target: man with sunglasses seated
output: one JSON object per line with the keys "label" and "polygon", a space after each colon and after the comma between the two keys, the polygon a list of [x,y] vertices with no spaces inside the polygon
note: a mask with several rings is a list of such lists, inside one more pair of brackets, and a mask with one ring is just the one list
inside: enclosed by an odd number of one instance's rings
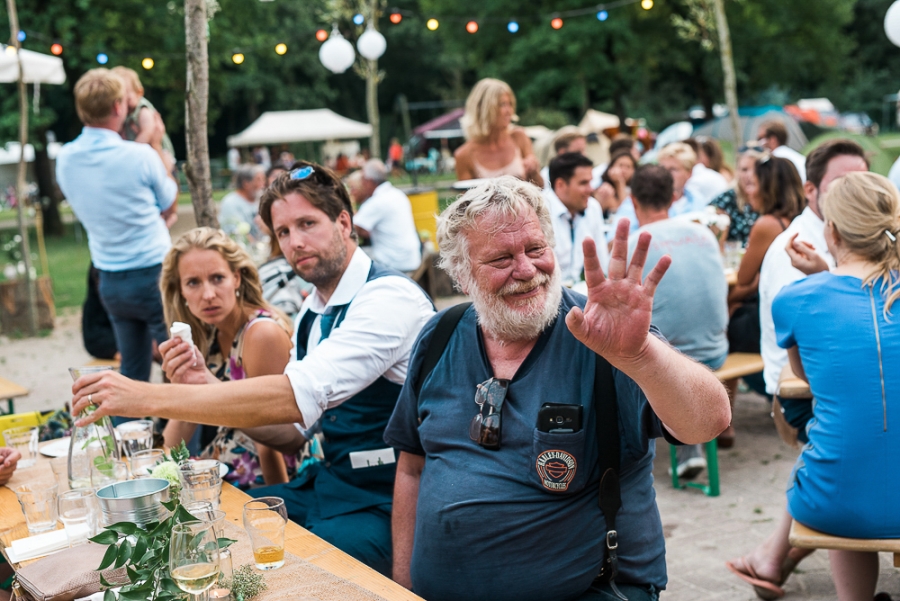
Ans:
{"label": "man with sunglasses seated", "polygon": [[[244,429],[250,436],[282,452],[296,453],[314,431],[324,433],[324,458],[290,483],[253,489],[251,495],[284,497],[290,518],[357,559],[384,573],[390,573],[391,557],[390,515],[396,463],[394,450],[384,444],[383,433],[398,397],[416,335],[435,311],[424,291],[402,274],[373,262],[357,247],[348,192],[340,179],[329,169],[298,161],[291,172],[281,175],[265,192],[260,203],[260,215],[299,276],[316,286],[304,302],[295,325],[295,360],[286,365],[285,374],[210,385],[145,385],[118,377],[81,379],[74,385],[76,413],[89,404],[99,405],[95,414],[149,415]],[[195,366],[190,345],[177,340],[164,343],[180,349],[176,364],[169,365],[181,382],[201,381],[204,365]]]}
{"label": "man with sunglasses seated", "polygon": [[432,319],[419,336],[397,407],[385,433],[385,440],[400,451],[393,504],[394,579],[430,601],[623,599],[655,601],[666,584],[664,537],[651,483],[655,438],[663,436],[690,444],[709,441],[729,424],[730,411],[726,392],[711,371],[668,346],[650,324],[654,290],[672,260],[666,256],[641,280],[651,235],[642,233],[626,270],[629,223],[618,224],[607,278],[603,275],[593,240],[583,242],[588,299],[561,286],[554,253],[551,217],[537,187],[506,176],[473,187],[441,214],[438,232],[442,264],[474,303],[462,313],[453,307]]}

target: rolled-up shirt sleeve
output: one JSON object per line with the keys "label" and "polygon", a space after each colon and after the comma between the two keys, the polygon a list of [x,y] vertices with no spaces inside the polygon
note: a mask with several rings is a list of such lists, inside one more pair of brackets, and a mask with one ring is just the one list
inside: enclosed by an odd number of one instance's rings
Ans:
{"label": "rolled-up shirt sleeve", "polygon": [[405,381],[411,349],[422,327],[434,313],[433,307],[422,291],[412,282],[404,278],[390,276],[371,281],[362,288],[350,304],[343,320],[331,332],[329,337],[310,350],[303,360],[290,362],[284,370],[290,381],[298,408],[303,418],[303,428],[311,428],[326,410],[336,406],[360,392],[382,376],[400,385]]}

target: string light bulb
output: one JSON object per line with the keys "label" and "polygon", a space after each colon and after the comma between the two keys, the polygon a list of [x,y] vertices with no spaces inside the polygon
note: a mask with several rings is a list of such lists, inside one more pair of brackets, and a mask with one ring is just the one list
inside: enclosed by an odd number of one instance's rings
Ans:
{"label": "string light bulb", "polygon": [[245,59],[245,58],[244,54],[237,52],[232,55],[232,60],[234,64],[239,65],[243,63]]}
{"label": "string light bulb", "polygon": [[317,41],[322,42],[323,42],[328,39],[328,32],[324,29],[319,29],[316,32],[315,38],[316,36]]}
{"label": "string light bulb", "polygon": [[553,29],[558,30],[562,28],[563,24],[563,19],[559,17],[556,17],[551,20],[551,26]]}
{"label": "string light bulb", "polygon": [[402,14],[398,12],[395,12],[390,14],[389,19],[392,24],[399,24],[402,20],[403,19]]}
{"label": "string light bulb", "polygon": [[52,43],[50,50],[53,55],[60,56],[63,52],[63,47],[62,45],[58,43],[54,43],[53,45]]}
{"label": "string light bulb", "polygon": [[641,0],[641,6],[643,9],[648,11],[653,8],[654,4],[654,0]]}
{"label": "string light bulb", "polygon": [[519,24],[515,21],[510,21],[507,25],[507,30],[511,33],[517,33],[519,30]]}
{"label": "string light bulb", "polygon": [[14,56],[17,54],[17,50],[15,46],[9,45],[5,47],[5,52],[7,55]]}
{"label": "string light bulb", "polygon": [[19,42],[24,42],[27,36],[26,37],[26,32],[22,30],[19,30],[17,34],[17,38]]}
{"label": "string light bulb", "polygon": [[431,18],[426,21],[426,26],[430,31],[434,31],[438,29],[439,25],[439,21],[435,18]]}
{"label": "string light bulb", "polygon": [[142,67],[146,70],[150,70],[154,67],[155,63],[153,59],[149,57],[145,57],[141,62]]}
{"label": "string light bulb", "polygon": [[606,21],[608,18],[608,12],[605,10],[600,10],[597,14],[597,19],[600,21]]}
{"label": "string light bulb", "polygon": [[282,55],[286,54],[287,50],[287,45],[284,43],[278,43],[275,47],[275,51],[277,55]]}
{"label": "string light bulb", "polygon": [[479,27],[477,22],[473,20],[466,23],[466,30],[468,33],[473,34],[477,32]]}
{"label": "string light bulb", "polygon": [[97,62],[102,65],[104,65],[108,63],[109,58],[107,54],[103,53],[99,53],[96,57]]}
{"label": "string light bulb", "polygon": [[363,15],[359,13],[358,13],[353,16],[352,20],[355,25],[360,26],[364,23],[365,20]]}

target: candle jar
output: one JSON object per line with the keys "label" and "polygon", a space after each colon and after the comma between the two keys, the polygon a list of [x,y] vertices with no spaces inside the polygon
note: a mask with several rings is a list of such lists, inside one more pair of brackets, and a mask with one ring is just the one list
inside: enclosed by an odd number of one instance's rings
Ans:
{"label": "candle jar", "polygon": [[218,581],[208,592],[209,600],[226,601],[231,601],[233,598],[231,594],[231,588],[233,580],[233,564],[230,549],[224,548],[219,551],[220,572]]}

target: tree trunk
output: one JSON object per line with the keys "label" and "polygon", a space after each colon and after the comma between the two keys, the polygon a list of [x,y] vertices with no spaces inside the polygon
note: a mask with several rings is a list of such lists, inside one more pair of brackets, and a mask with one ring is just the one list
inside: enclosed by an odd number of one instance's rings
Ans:
{"label": "tree trunk", "polygon": [[724,7],[724,0],[713,0],[715,11],[724,81],[724,88],[734,139],[734,152],[743,145],[742,134],[738,109],[738,101],[736,89],[736,80],[730,34]]}
{"label": "tree trunk", "polygon": [[197,225],[219,228],[217,213],[212,197],[207,128],[209,73],[207,38],[207,9],[206,0],[185,0],[185,21],[187,70],[186,83],[186,108],[185,125],[187,156],[185,168]]}
{"label": "tree trunk", "polygon": [[365,59],[367,64],[366,77],[366,98],[368,118],[369,122],[372,127],[372,131],[370,139],[370,156],[377,159],[381,159],[380,146],[380,119],[378,107],[378,97],[377,93],[378,85],[378,65],[377,60],[371,60]]}
{"label": "tree trunk", "polygon": [[24,81],[24,70],[20,51],[21,45],[18,39],[19,28],[15,0],[7,0],[7,4],[10,22],[11,39],[17,51],[18,73],[18,86],[20,110],[19,129],[20,157],[18,165],[16,190],[18,223],[25,271],[24,275],[28,302],[27,312],[28,318],[29,333],[32,337],[37,334],[37,320],[36,297],[34,286],[32,282],[32,272],[28,231],[25,219],[25,207],[26,169],[25,152],[28,136],[28,109],[26,85]]}
{"label": "tree trunk", "polygon": [[[35,159],[34,164],[35,174],[41,199],[47,198],[48,202],[43,209],[43,227],[45,235],[59,237],[65,233],[59,210],[59,204],[61,196],[53,174],[52,165],[49,158],[47,145],[45,142],[40,149],[35,148]],[[38,132],[42,139],[45,132]]]}

